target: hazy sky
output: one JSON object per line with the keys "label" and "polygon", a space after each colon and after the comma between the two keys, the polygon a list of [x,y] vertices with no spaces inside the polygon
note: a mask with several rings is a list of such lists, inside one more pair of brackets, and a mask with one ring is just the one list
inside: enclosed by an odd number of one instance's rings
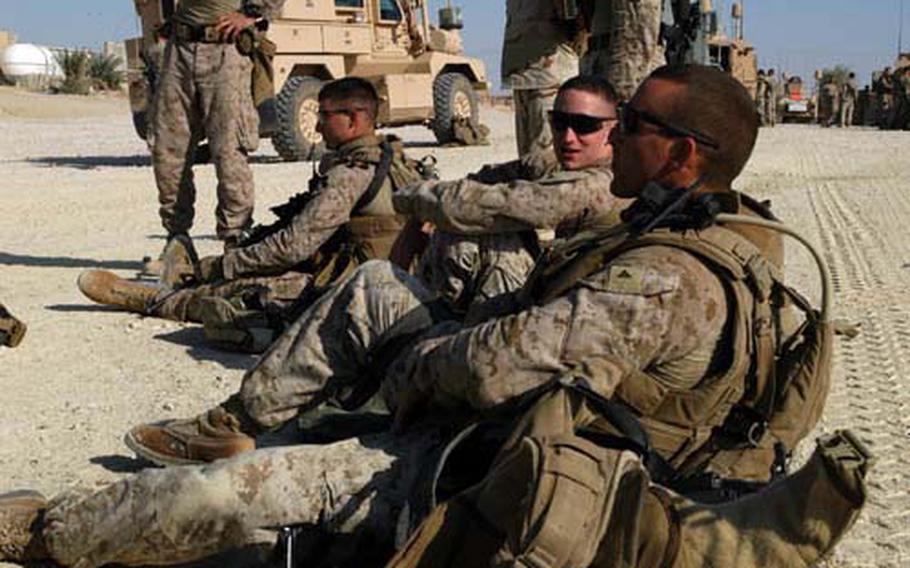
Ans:
{"label": "hazy sky", "polygon": [[[854,69],[862,80],[867,82],[871,72],[893,62],[897,52],[901,5],[901,0],[746,0],[746,36],[757,48],[760,67],[774,66],[808,78],[816,68],[842,63]],[[24,41],[48,45],[98,47],[104,41],[137,35],[138,26],[131,0],[0,0],[0,29],[11,29]],[[491,79],[497,85],[505,0],[452,0],[463,7],[465,16],[465,42],[469,53],[485,59]],[[910,52],[910,0],[908,0],[905,15],[904,49]],[[726,17],[730,10],[731,0],[715,0],[715,4]],[[443,0],[430,0],[434,9],[444,4]]]}

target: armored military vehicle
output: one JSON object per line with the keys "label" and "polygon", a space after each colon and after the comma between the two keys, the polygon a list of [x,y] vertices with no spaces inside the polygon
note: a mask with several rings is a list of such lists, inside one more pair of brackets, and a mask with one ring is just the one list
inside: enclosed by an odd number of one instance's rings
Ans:
{"label": "armored military vehicle", "polygon": [[778,103],[780,122],[785,123],[809,123],[821,119],[828,120],[831,110],[826,112],[818,107],[816,98],[809,94],[800,76],[792,76],[787,79],[784,85],[783,97]]}
{"label": "armored military vehicle", "polygon": [[[260,105],[261,134],[272,138],[275,149],[286,161],[317,159],[323,151],[321,137],[316,131],[318,104],[316,97],[323,82],[348,76],[364,77],[372,81],[379,91],[381,102],[379,121],[382,126],[426,124],[441,144],[454,140],[454,122],[459,119],[478,120],[478,97],[489,90],[483,61],[465,56],[459,30],[463,26],[460,9],[448,6],[440,10],[438,26],[430,24],[428,0],[287,0],[280,17],[271,22],[267,37],[278,46],[273,62],[277,94],[273,104]],[[143,36],[127,41],[130,101],[137,133],[144,138],[147,126],[147,111],[164,42],[157,30],[174,10],[177,0],[133,0],[141,21]]]}
{"label": "armored military vehicle", "polygon": [[693,38],[683,59],[689,62],[718,67],[729,73],[744,85],[754,99],[757,94],[757,55],[754,47],[744,39],[743,10],[741,4],[733,4],[732,15],[734,26],[733,38],[727,36],[719,20],[719,16],[710,0],[702,0],[692,3],[688,0],[677,0],[674,4],[674,14],[677,19],[683,18],[682,26],[685,33]]}

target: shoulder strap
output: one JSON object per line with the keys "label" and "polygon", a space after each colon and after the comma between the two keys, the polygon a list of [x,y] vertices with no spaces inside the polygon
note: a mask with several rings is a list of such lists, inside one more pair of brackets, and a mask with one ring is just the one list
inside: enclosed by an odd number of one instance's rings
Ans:
{"label": "shoulder strap", "polygon": [[381,156],[373,177],[366,191],[357,202],[351,213],[355,214],[371,203],[375,199],[390,173],[394,152],[391,146],[387,140],[384,138],[380,144]]}

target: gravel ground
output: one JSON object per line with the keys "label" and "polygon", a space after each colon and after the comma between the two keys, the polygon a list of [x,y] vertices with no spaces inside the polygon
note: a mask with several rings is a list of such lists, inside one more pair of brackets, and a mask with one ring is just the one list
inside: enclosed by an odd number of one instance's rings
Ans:
{"label": "gravel ground", "polygon": [[[101,267],[133,276],[143,255],[156,255],[165,241],[157,218],[155,187],[145,146],[133,133],[126,100],[37,96],[0,88],[0,299],[30,326],[21,348],[0,352],[0,384],[6,392],[0,411],[0,491],[30,486],[51,494],[69,485],[96,486],[135,469],[136,463],[120,440],[123,432],[138,422],[191,415],[221,400],[237,388],[244,369],[253,364],[253,357],[206,348],[198,327],[135,316],[87,303],[74,284],[83,269]],[[847,132],[799,126],[763,130],[755,155],[737,187],[772,201],[777,215],[799,228],[821,248],[834,273],[837,316],[861,324],[862,334],[852,341],[838,340],[835,381],[820,431],[852,427],[875,451],[879,460],[870,481],[871,501],[855,529],[837,550],[831,567],[910,567],[910,398],[905,377],[910,367],[910,296],[904,291],[910,277],[910,199],[904,189],[910,182],[910,135],[857,129]],[[485,163],[507,160],[515,154],[511,115],[507,112],[488,110],[484,118],[493,130],[491,147],[443,150],[434,146],[429,131],[415,127],[396,130],[415,156],[436,154],[443,179],[461,176]],[[268,220],[267,207],[305,188],[313,166],[281,162],[266,142],[252,160],[261,220]],[[214,173],[210,166],[197,167],[199,198],[194,236],[202,254],[218,252],[219,244],[214,238]],[[787,274],[791,282],[817,296],[817,277],[808,256],[796,246],[788,248]]]}

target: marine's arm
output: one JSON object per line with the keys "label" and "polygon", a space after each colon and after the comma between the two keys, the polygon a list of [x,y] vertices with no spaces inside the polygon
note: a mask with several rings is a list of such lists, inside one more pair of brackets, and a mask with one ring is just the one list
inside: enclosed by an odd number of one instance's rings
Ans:
{"label": "marine's arm", "polygon": [[272,274],[284,272],[314,255],[317,251],[350,217],[352,210],[369,185],[374,173],[374,167],[349,166],[343,164],[334,166],[328,173],[323,187],[319,192],[292,221],[288,226],[254,244],[226,252],[221,263],[225,278],[254,274]]}
{"label": "marine's arm", "polygon": [[516,180],[505,183],[486,184],[470,179],[446,182],[424,182],[399,190],[392,199],[398,213],[414,216],[433,223],[442,230],[465,234],[476,234],[519,231],[537,228],[554,229],[564,221],[586,217],[598,217],[617,208],[621,202],[609,191],[612,175],[606,167],[573,172],[557,172],[536,181]]}
{"label": "marine's arm", "polygon": [[285,2],[285,0],[245,0],[243,5],[244,9],[251,9],[255,12],[257,11],[267,20],[272,20],[278,17]]}
{"label": "marine's arm", "polygon": [[486,184],[506,183],[520,179],[531,181],[537,180],[558,170],[559,166],[555,153],[551,150],[530,153],[516,160],[498,164],[491,164],[483,166],[478,172],[470,174],[466,178]]}
{"label": "marine's arm", "polygon": [[[502,403],[548,382],[561,373],[576,372],[588,378],[596,389],[608,396],[630,371],[660,367],[662,380],[671,388],[689,388],[708,369],[726,317],[726,301],[722,284],[705,267],[681,251],[659,247],[624,254],[605,269],[585,279],[569,293],[546,304],[462,330],[453,335],[425,340],[400,356],[392,366],[384,387],[387,400],[413,399],[416,393],[443,405],[467,404],[475,408],[486,408]],[[631,269],[633,284],[620,279],[620,270]]]}

